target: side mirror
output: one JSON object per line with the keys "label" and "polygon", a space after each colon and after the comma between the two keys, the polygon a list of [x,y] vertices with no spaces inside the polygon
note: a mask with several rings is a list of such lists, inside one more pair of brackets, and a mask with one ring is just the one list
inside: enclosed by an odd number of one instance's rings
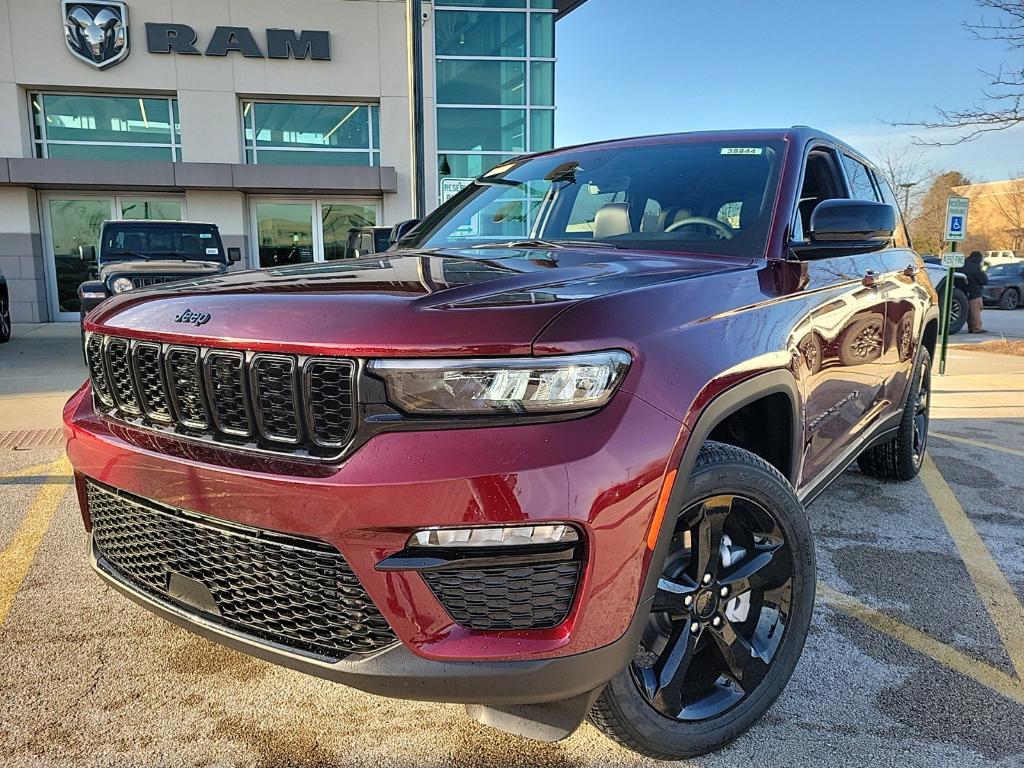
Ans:
{"label": "side mirror", "polygon": [[810,224],[810,240],[813,245],[823,245],[840,246],[847,244],[852,246],[861,245],[883,245],[892,238],[896,225],[895,211],[891,205],[879,202],[843,199],[823,200],[813,211]]}
{"label": "side mirror", "polygon": [[241,248],[237,247],[230,247],[227,249],[228,259],[229,263],[239,263],[242,257]]}
{"label": "side mirror", "polygon": [[395,245],[407,235],[420,223],[420,219],[411,219],[397,223],[392,227],[389,240],[389,245]]}
{"label": "side mirror", "polygon": [[89,245],[79,246],[79,251],[80,259],[85,262],[95,262],[96,258],[96,250],[95,246]]}

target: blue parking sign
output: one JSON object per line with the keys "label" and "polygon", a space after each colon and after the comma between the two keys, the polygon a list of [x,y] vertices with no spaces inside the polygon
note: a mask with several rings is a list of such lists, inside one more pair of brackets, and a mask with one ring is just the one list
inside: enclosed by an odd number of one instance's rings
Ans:
{"label": "blue parking sign", "polygon": [[950,232],[963,232],[963,217],[959,216],[952,216],[950,224]]}
{"label": "blue parking sign", "polygon": [[962,241],[966,238],[968,226],[969,199],[961,196],[950,196],[947,201],[946,220],[946,230],[944,238],[947,241]]}

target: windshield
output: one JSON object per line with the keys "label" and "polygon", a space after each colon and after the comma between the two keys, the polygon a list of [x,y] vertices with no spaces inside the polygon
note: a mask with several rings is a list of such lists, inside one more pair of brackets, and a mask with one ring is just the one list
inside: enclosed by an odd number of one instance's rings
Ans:
{"label": "windshield", "polygon": [[225,262],[225,254],[217,229],[214,225],[175,223],[171,225],[142,223],[107,223],[104,229],[100,252],[101,261],[129,259],[168,259]]}
{"label": "windshield", "polygon": [[1016,276],[1022,274],[1022,266],[1018,264],[1005,264],[988,267],[987,273],[990,277],[1009,276]]}
{"label": "windshield", "polygon": [[650,146],[616,146],[562,151],[494,169],[428,217],[401,245],[405,247],[483,247],[514,243],[521,246],[554,247],[579,244],[627,249],[689,252],[761,257],[764,253],[777,187],[784,146],[782,141],[701,141]]}

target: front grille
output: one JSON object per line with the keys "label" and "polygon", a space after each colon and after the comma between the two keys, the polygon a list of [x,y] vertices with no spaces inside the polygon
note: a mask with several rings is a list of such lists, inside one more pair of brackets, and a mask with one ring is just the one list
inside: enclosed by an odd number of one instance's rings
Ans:
{"label": "front grille", "polygon": [[111,418],[189,438],[246,449],[324,460],[338,458],[353,436],[355,425],[355,381],[357,366],[353,360],[258,353],[167,344],[90,333],[85,346],[98,409]]}
{"label": "front grille", "polygon": [[[371,653],[398,642],[395,635],[339,551],[325,542],[229,523],[142,499],[87,481],[88,511],[92,521],[94,542],[102,563],[118,579],[148,595],[175,602],[179,607],[233,630],[295,650],[337,660],[355,653]],[[174,596],[174,575],[202,585],[213,599],[207,611]]]}
{"label": "front grille", "polygon": [[155,285],[163,284],[184,279],[184,276],[135,276],[130,278],[134,288],[138,288],[149,287]]}
{"label": "front grille", "polygon": [[517,630],[551,628],[563,622],[571,607],[579,577],[580,562],[572,561],[512,567],[449,570],[423,573],[423,578],[447,612],[457,624],[472,630]]}

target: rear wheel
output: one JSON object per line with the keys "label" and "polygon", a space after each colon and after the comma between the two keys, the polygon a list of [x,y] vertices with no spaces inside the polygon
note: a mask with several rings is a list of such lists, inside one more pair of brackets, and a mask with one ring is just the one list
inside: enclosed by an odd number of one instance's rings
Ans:
{"label": "rear wheel", "polygon": [[964,327],[967,321],[969,308],[968,299],[966,293],[958,288],[954,287],[952,294],[952,299],[949,318],[949,331],[950,335],[959,333]]}
{"label": "rear wheel", "polygon": [[715,751],[739,736],[766,712],[784,688],[803,650],[812,611],[815,587],[813,542],[804,510],[786,479],[772,466],[748,451],[711,441],[702,448],[689,482],[687,507],[679,513],[641,645],[632,663],[609,682],[590,712],[590,720],[608,736],[636,752],[656,758],[679,759]]}
{"label": "rear wheel", "polygon": [[1004,310],[1014,310],[1018,308],[1020,304],[1020,295],[1015,288],[1008,288],[1002,292],[999,302],[1000,308]]}
{"label": "rear wheel", "polygon": [[919,472],[924,459],[927,446],[930,412],[931,380],[931,358],[927,349],[921,345],[913,372],[911,385],[896,436],[887,442],[870,448],[858,457],[858,464],[863,473],[882,479],[902,481],[913,479]]}
{"label": "rear wheel", "polygon": [[8,296],[4,293],[0,293],[0,343],[4,343],[10,340],[12,331],[12,326]]}

